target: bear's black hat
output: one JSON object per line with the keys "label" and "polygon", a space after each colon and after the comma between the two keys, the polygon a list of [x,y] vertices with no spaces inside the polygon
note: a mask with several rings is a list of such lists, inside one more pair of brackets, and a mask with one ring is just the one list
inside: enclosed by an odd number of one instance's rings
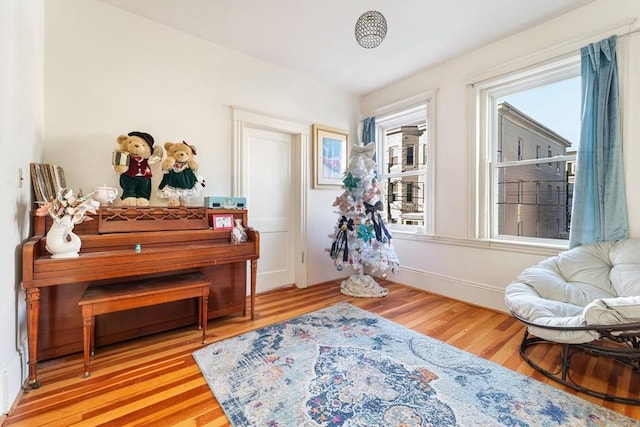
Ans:
{"label": "bear's black hat", "polygon": [[134,136],[139,137],[143,139],[149,144],[150,148],[153,148],[154,142],[154,138],[149,134],[144,132],[134,131],[129,133],[128,132],[128,136]]}

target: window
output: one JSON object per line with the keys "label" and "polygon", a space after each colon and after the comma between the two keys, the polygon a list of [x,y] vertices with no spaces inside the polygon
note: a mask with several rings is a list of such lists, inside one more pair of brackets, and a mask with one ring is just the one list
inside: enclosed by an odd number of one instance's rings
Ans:
{"label": "window", "polygon": [[378,159],[380,163],[386,164],[383,168],[385,173],[381,174],[381,179],[387,182],[387,187],[394,189],[395,197],[388,198],[385,211],[387,223],[391,224],[424,226],[424,218],[425,164],[416,164],[416,160],[422,156],[416,156],[416,150],[426,150],[425,132],[426,128],[426,114],[421,114],[414,117],[410,116],[404,116],[408,121],[401,126],[386,127],[383,132],[384,136],[382,144],[386,147],[383,152],[392,153],[403,152],[402,162],[397,163],[394,156],[387,161],[383,159]]}
{"label": "window", "polygon": [[[415,145],[413,144],[406,144],[406,149],[405,164],[407,168],[411,168],[415,167],[414,158]],[[404,134],[403,135],[403,139],[405,139],[406,138]]]}
{"label": "window", "polygon": [[400,147],[396,146],[391,146],[393,147],[389,147],[389,166],[399,165],[399,158],[398,154],[399,150]]}
{"label": "window", "polygon": [[522,137],[518,137],[518,147],[517,160],[523,160],[523,148],[524,142]]}
{"label": "window", "polygon": [[[475,86],[477,102],[478,138],[478,181],[476,220],[478,237],[482,238],[540,243],[567,243],[569,236],[576,148],[579,141],[580,121],[580,59],[577,54],[569,58],[560,59],[507,76],[485,81]],[[549,167],[540,167],[539,160],[545,156],[545,148]],[[508,196],[517,191],[517,198]]]}
{"label": "window", "polygon": [[389,203],[393,203],[397,200],[395,187],[393,182],[388,182],[387,200]]}
{"label": "window", "polygon": [[406,204],[412,204],[413,202],[413,183],[411,182],[407,182],[406,185],[406,193],[405,200]]}
{"label": "window", "polygon": [[521,178],[518,182],[518,196],[517,203],[521,204],[524,200],[524,182]]}
{"label": "window", "polygon": [[422,101],[408,103],[406,107],[394,108],[393,112],[376,115],[377,137],[377,150],[378,178],[388,192],[384,201],[384,215],[389,229],[412,232],[431,233],[433,220],[430,215],[432,211],[433,188],[432,169],[429,164],[432,160],[430,142],[431,131],[429,124],[430,110],[432,98],[421,96]]}

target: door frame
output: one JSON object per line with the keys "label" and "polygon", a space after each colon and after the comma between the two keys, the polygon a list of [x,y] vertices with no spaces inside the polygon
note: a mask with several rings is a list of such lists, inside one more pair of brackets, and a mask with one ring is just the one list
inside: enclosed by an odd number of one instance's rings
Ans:
{"label": "door frame", "polygon": [[[243,141],[245,129],[250,128],[267,130],[292,135],[292,171],[293,205],[297,207],[294,211],[294,267],[295,271],[294,275],[295,287],[304,288],[308,287],[306,258],[307,240],[306,226],[307,210],[308,165],[310,125],[303,124],[289,120],[237,107],[232,106],[233,133],[232,168],[232,197],[244,197],[248,183],[248,172],[247,167],[248,157],[247,148]],[[251,208],[251,201],[247,199],[247,207]]]}

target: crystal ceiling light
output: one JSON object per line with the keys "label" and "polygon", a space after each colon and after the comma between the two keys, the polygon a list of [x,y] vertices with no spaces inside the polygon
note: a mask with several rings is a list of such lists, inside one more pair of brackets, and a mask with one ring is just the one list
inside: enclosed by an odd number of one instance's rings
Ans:
{"label": "crystal ceiling light", "polygon": [[378,47],[385,38],[387,30],[387,23],[385,18],[380,12],[371,10],[364,13],[357,20],[355,27],[355,37],[358,43],[363,47],[368,49]]}

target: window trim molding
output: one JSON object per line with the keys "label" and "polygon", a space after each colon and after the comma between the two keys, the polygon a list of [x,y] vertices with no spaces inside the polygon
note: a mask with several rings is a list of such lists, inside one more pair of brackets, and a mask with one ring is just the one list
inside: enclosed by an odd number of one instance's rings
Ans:
{"label": "window trim molding", "polygon": [[[399,116],[404,112],[413,108],[418,108],[426,105],[426,136],[427,140],[426,151],[427,160],[425,164],[426,168],[424,172],[425,176],[424,203],[425,210],[424,227],[405,225],[388,224],[387,226],[391,231],[419,235],[433,236],[435,227],[435,156],[436,152],[435,131],[435,111],[437,88],[410,97],[376,109],[364,117],[376,116],[376,151],[379,151],[384,138],[384,134],[382,124],[393,120],[394,116]],[[382,167],[381,162],[377,162],[377,170],[378,176],[382,176]],[[387,193],[384,197],[390,197]]]}
{"label": "window trim molding", "polygon": [[431,102],[435,103],[437,89],[432,89],[392,103],[372,110],[366,114],[361,115],[360,119],[362,120],[366,117],[372,117],[386,116],[406,110],[412,107]]}
{"label": "window trim molding", "polygon": [[[495,108],[495,99],[513,91],[523,90],[568,78],[575,77],[580,68],[580,54],[575,52],[555,57],[548,60],[517,71],[505,71],[503,75],[496,74],[494,78],[488,78],[480,83],[468,86],[470,117],[473,124],[470,128],[470,156],[469,156],[472,183],[470,194],[469,233],[470,239],[545,246],[550,245],[563,247],[569,244],[561,240],[516,236],[504,236],[497,233],[496,226],[497,222],[496,211],[493,205],[496,186],[494,172],[497,161],[493,152],[492,137],[495,141],[497,129],[497,115],[492,112]],[[525,162],[535,164],[540,163],[540,159],[531,159]],[[548,162],[548,158],[543,158]]]}
{"label": "window trim molding", "polygon": [[531,53],[524,56],[518,57],[491,68],[484,68],[482,71],[468,74],[464,80],[467,82],[467,87],[472,88],[500,77],[508,77],[512,74],[516,74],[538,66],[560,60],[564,57],[569,57],[579,52],[581,48],[586,45],[608,37],[614,34],[623,34],[638,28],[637,23],[637,19],[633,18],[621,21],[615,24],[604,26],[591,32],[587,35],[583,36],[574,37]]}

